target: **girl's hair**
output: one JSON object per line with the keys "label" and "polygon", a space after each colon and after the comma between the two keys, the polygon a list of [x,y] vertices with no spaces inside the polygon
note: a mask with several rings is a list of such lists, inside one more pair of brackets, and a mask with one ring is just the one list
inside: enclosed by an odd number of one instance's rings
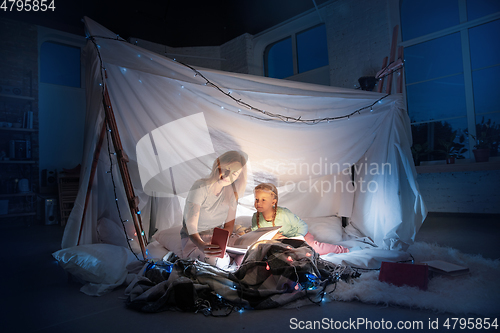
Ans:
{"label": "girl's hair", "polygon": [[[278,191],[275,185],[271,183],[262,183],[258,185],[257,185],[254,190],[254,194],[258,191],[262,191],[266,192],[271,193],[276,201],[276,202],[273,209],[273,214],[272,223],[273,227],[275,226],[274,222],[276,217],[278,204]],[[259,219],[260,213],[257,212],[256,221],[258,229],[259,227],[260,229]]]}
{"label": "girl's hair", "polygon": [[[204,180],[211,184],[220,180],[224,177],[228,176],[226,167],[230,164],[236,162],[240,163],[242,167],[241,171],[238,177],[231,185],[231,187],[228,186],[223,188],[223,191],[230,191],[224,194],[228,194],[233,191],[236,202],[238,202],[239,197],[243,195],[245,190],[247,181],[246,154],[236,151],[228,151],[220,156],[214,161],[210,175],[206,178]],[[227,198],[231,197],[229,195],[225,197]]]}

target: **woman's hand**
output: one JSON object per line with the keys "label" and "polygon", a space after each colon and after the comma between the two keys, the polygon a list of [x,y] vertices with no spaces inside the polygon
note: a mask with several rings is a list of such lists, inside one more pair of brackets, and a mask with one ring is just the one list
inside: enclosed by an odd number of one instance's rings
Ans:
{"label": "woman's hand", "polygon": [[201,246],[198,246],[199,249],[207,255],[210,256],[220,256],[222,252],[221,248],[217,245],[216,244],[212,244],[204,243],[205,244],[201,244]]}

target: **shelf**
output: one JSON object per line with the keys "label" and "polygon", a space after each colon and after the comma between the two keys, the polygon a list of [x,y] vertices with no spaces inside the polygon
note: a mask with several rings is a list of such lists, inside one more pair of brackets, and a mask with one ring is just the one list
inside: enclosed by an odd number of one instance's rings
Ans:
{"label": "shelf", "polygon": [[33,101],[36,99],[33,97],[19,95],[15,95],[1,94],[0,92],[0,97],[16,99],[27,100]]}
{"label": "shelf", "polygon": [[0,218],[4,218],[19,217],[30,216],[34,216],[38,213],[34,212],[30,212],[28,213],[18,213],[8,214],[0,215]]}
{"label": "shelf", "polygon": [[1,160],[0,163],[7,164],[35,164],[36,162],[37,161],[29,160]]}
{"label": "shelf", "polygon": [[11,131],[24,132],[31,133],[38,132],[38,130],[36,129],[17,128],[7,127],[0,127],[0,131]]}
{"label": "shelf", "polygon": [[20,193],[2,194],[0,194],[0,198],[4,198],[19,197],[34,196],[38,195],[36,193],[32,192],[20,192]]}

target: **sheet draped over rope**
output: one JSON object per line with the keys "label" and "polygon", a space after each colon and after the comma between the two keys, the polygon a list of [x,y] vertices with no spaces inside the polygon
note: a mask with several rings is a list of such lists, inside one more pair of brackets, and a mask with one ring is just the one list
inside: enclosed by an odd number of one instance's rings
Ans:
{"label": "sheet draped over rope", "polygon": [[[301,217],[348,216],[353,227],[384,250],[406,250],[427,214],[415,180],[416,174],[410,151],[411,135],[409,119],[400,95],[385,96],[378,93],[316,85],[198,68],[194,70],[182,64],[122,40],[115,34],[90,19],[85,17],[89,40],[84,52],[86,68],[87,113],[80,189],[63,237],[62,248],[77,244],[94,151],[104,119],[102,100],[104,84],[108,89],[123,147],[130,160],[128,165],[146,233],[180,224],[184,198],[194,181],[208,175],[214,158],[229,150],[243,151],[248,157],[248,182],[246,196],[240,199],[238,215],[251,215],[253,211],[253,187],[260,182],[274,182],[279,188],[279,203]],[[104,216],[122,225],[116,208],[114,183],[122,220],[131,220],[118,169],[113,165],[111,176],[107,172],[116,161],[111,144],[109,159],[107,137],[101,154],[83,227],[80,244],[94,243],[98,240],[97,221]],[[312,124],[302,123],[301,120],[341,117],[349,114],[353,116]],[[298,119],[283,121],[269,116],[258,110]],[[134,234],[132,225],[125,224],[130,236]],[[254,109],[248,109],[235,101],[250,104]],[[350,179],[354,170],[354,184]]]}

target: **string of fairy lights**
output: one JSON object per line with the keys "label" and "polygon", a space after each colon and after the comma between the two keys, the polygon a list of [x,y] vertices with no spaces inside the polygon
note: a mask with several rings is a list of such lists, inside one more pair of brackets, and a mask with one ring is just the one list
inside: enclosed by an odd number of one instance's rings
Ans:
{"label": "string of fairy lights", "polygon": [[[175,62],[188,68],[194,73],[194,77],[199,77],[204,80],[203,84],[215,89],[238,105],[239,107],[259,113],[265,117],[260,117],[252,114],[242,113],[240,108],[237,112],[241,115],[264,121],[276,120],[288,123],[300,123],[309,125],[313,125],[326,122],[327,123],[338,120],[345,119],[349,120],[354,116],[366,110],[373,112],[376,104],[381,102],[391,94],[386,94],[367,105],[344,115],[332,117],[326,117],[307,119],[303,119],[302,116],[296,117],[275,113],[256,107],[249,103],[232,95],[232,89],[224,89],[209,79],[198,70],[197,69],[174,58]],[[89,36],[88,38],[95,41],[95,38],[99,38],[124,42],[132,44],[118,35],[114,38],[101,36]],[[384,74],[379,80],[386,76],[400,69],[399,68]],[[392,64],[389,64],[385,67],[387,68]],[[96,44],[98,49],[100,47]],[[223,106],[221,109],[225,109]]]}

